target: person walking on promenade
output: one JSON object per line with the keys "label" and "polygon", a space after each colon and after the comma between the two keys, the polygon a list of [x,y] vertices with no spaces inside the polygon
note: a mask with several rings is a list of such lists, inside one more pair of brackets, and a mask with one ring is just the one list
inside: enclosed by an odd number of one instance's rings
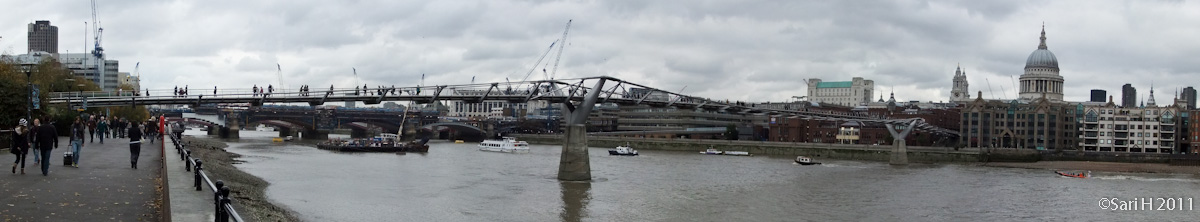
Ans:
{"label": "person walking on promenade", "polygon": [[12,173],[16,174],[17,165],[19,162],[21,169],[20,174],[25,174],[25,161],[29,151],[29,135],[27,132],[28,123],[26,119],[20,119],[18,126],[14,129],[14,133],[12,139],[13,144],[10,149],[16,155],[16,159],[12,168]]}
{"label": "person walking on promenade", "polygon": [[49,157],[51,154],[53,149],[57,148],[58,144],[58,138],[57,131],[52,124],[48,124],[42,125],[38,119],[34,119],[35,129],[35,134],[34,141],[40,150],[40,155],[46,157],[46,160],[40,162],[43,175],[48,177],[49,169]]}
{"label": "person walking on promenade", "polygon": [[93,114],[91,117],[90,115],[87,122],[87,126],[89,138],[89,143],[94,143],[95,141],[96,122],[95,117]]}
{"label": "person walking on promenade", "polygon": [[137,122],[132,122],[128,130],[129,139],[130,139],[129,145],[129,149],[131,154],[131,165],[133,169],[137,169],[137,164],[140,154],[141,140],[143,135],[141,129],[139,129]]}
{"label": "person walking on promenade", "polygon": [[108,126],[106,118],[102,117],[98,122],[96,127],[98,132],[100,135],[100,144],[104,143],[105,136],[107,135],[108,131]]}
{"label": "person walking on promenade", "polygon": [[83,147],[84,133],[85,127],[81,117],[76,117],[75,121],[72,125],[70,130],[71,134],[71,142],[73,157],[72,166],[78,168],[79,159],[81,155],[80,152]]}
{"label": "person walking on promenade", "polygon": [[40,125],[35,117],[33,120],[33,125],[29,129],[29,137],[31,144],[32,151],[35,157],[34,165],[36,166],[40,164],[40,159],[41,153],[39,148],[39,144],[35,141],[37,137],[37,130]]}

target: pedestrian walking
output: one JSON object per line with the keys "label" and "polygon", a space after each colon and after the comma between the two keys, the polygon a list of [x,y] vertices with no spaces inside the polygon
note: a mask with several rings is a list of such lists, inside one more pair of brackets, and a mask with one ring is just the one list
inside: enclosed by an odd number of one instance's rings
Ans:
{"label": "pedestrian walking", "polygon": [[72,125],[70,130],[71,134],[71,145],[73,157],[72,166],[78,168],[78,165],[81,154],[80,153],[83,146],[84,135],[85,129],[84,123],[81,117],[76,117],[75,121]]}
{"label": "pedestrian walking", "polygon": [[37,137],[37,127],[40,126],[36,118],[33,121],[33,125],[29,129],[29,137],[31,141],[31,145],[32,151],[35,157],[34,165],[36,166],[40,164],[40,158],[41,154],[38,143],[34,142]]}
{"label": "pedestrian walking", "polygon": [[214,88],[213,92],[214,96],[217,95],[217,86],[214,86]]}
{"label": "pedestrian walking", "polygon": [[95,141],[95,131],[96,125],[95,116],[89,116],[87,123],[87,126],[89,138],[89,143],[94,143]]}
{"label": "pedestrian walking", "polygon": [[38,119],[34,119],[34,124],[36,126],[34,141],[40,150],[40,155],[46,157],[44,161],[40,161],[42,172],[44,176],[48,176],[49,170],[49,157],[51,154],[53,149],[57,148],[58,144],[58,138],[57,131],[52,124],[41,125]]}
{"label": "pedestrian walking", "polygon": [[29,134],[27,131],[28,123],[26,119],[20,119],[18,125],[14,130],[12,141],[11,152],[17,156],[12,168],[12,173],[17,174],[17,165],[20,164],[20,173],[25,174],[25,161],[29,151]]}
{"label": "pedestrian walking", "polygon": [[131,165],[133,169],[137,169],[137,164],[140,153],[141,142],[142,136],[142,132],[137,123],[138,122],[133,122],[130,126],[128,130],[129,140],[130,138],[129,147],[131,155]]}
{"label": "pedestrian walking", "polygon": [[98,121],[97,126],[97,131],[99,132],[100,136],[100,144],[104,143],[105,136],[107,135],[108,131],[108,126],[109,128],[106,118],[102,117],[100,121]]}

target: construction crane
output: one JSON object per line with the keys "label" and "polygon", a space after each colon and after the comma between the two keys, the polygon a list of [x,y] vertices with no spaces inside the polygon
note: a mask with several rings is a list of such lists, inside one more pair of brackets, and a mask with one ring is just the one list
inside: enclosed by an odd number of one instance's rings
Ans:
{"label": "construction crane", "polygon": [[103,28],[102,28],[98,18],[96,7],[96,0],[91,0],[92,14],[92,23],[95,27],[94,40],[94,49],[92,52],[93,57],[95,58],[95,62],[96,70],[99,81],[99,85],[102,91],[106,87],[105,85],[106,81],[104,81],[105,74],[104,63],[104,54],[103,49],[101,45]]}
{"label": "construction crane", "polygon": [[559,40],[561,43],[555,59],[554,66],[551,71],[548,77],[549,80],[553,80],[554,78],[560,62],[563,50],[566,44],[566,39],[573,20],[568,20],[566,27],[562,36]]}
{"label": "construction crane", "polygon": [[526,81],[532,73],[533,72],[537,69],[537,67],[541,62],[547,56],[550,51],[554,49],[554,46],[560,41],[556,40],[555,41],[551,43],[549,47],[546,50],[532,66],[533,66],[522,80],[522,82]]}

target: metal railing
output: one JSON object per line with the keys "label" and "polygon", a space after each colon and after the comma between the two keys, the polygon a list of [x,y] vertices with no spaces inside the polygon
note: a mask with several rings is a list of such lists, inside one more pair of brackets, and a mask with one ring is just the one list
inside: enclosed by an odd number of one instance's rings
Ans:
{"label": "metal railing", "polygon": [[203,191],[203,187],[207,186],[213,193],[215,214],[217,222],[224,222],[233,221],[240,222],[244,221],[232,205],[229,197],[230,187],[226,186],[223,181],[219,180],[214,182],[203,169],[203,161],[198,158],[191,157],[191,151],[186,148],[186,144],[181,143],[180,135],[173,133],[168,133],[172,139],[176,149],[179,151],[181,160],[185,162],[185,169],[194,173],[194,186],[196,191]]}

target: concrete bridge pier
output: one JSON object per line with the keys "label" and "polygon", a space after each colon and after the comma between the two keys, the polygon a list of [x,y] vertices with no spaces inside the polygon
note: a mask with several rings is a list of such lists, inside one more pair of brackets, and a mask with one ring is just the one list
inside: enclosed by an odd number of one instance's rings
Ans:
{"label": "concrete bridge pier", "polygon": [[[570,112],[566,115],[566,131],[564,135],[564,142],[559,166],[558,179],[562,181],[591,181],[590,161],[588,153],[587,132],[587,119],[596,102],[601,90],[602,90],[606,79],[601,78],[590,91],[581,92],[584,96],[584,100],[578,105],[570,101],[563,101],[564,112]],[[572,97],[576,91],[571,91]]]}
{"label": "concrete bridge pier", "polygon": [[206,126],[206,129],[207,135],[217,135],[219,134],[218,129],[217,127],[211,126]]}
{"label": "concrete bridge pier", "polygon": [[566,129],[558,175],[558,180],[573,181],[585,181],[591,179],[586,130],[586,126],[582,124],[571,124]]}
{"label": "concrete bridge pier", "polygon": [[218,131],[217,135],[221,138],[228,139],[233,139],[240,138],[239,131],[238,129],[230,127],[220,127],[220,128],[216,130]]}
{"label": "concrete bridge pier", "polygon": [[331,132],[328,130],[306,130],[300,134],[299,138],[303,139],[320,140],[326,140],[330,137],[327,135]]}
{"label": "concrete bridge pier", "polygon": [[892,165],[908,165],[906,139],[907,135],[912,131],[913,127],[917,124],[919,120],[913,120],[906,126],[903,125],[897,126],[890,123],[884,124],[893,138],[893,150],[892,150],[889,163]]}

